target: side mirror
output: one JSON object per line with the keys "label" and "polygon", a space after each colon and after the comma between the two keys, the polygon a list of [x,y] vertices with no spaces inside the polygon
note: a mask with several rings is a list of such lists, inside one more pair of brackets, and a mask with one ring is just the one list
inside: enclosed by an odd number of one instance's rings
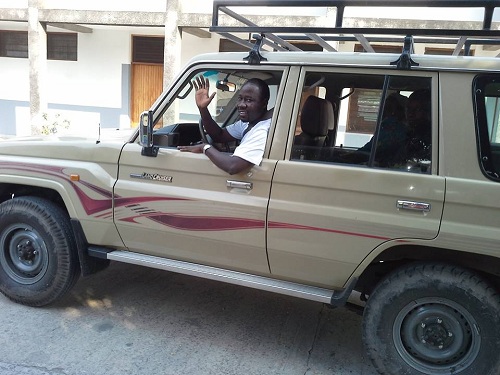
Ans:
{"label": "side mirror", "polygon": [[154,147],[153,138],[153,113],[151,110],[143,112],[140,116],[139,127],[139,133],[140,137],[139,142],[143,148],[141,154],[147,156],[156,156],[158,151],[158,147]]}
{"label": "side mirror", "polygon": [[225,79],[223,80],[218,80],[216,83],[216,87],[218,90],[232,92],[236,91],[236,84],[233,83],[228,81],[229,80]]}
{"label": "side mirror", "polygon": [[153,116],[152,111],[144,111],[140,116],[139,126],[140,128],[140,144],[144,147],[153,147]]}

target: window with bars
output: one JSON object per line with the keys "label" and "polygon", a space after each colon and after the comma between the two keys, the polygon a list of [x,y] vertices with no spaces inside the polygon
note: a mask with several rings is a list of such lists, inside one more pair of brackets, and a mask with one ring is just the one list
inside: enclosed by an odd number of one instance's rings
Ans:
{"label": "window with bars", "polygon": [[135,63],[160,64],[163,64],[164,60],[164,37],[153,37],[137,36],[133,36],[133,52],[132,61]]}
{"label": "window with bars", "polygon": [[379,109],[382,93],[382,89],[367,89],[359,88],[349,97],[349,105],[347,127],[347,132],[356,133],[373,133],[376,126]]}
{"label": "window with bars", "polygon": [[23,58],[28,58],[28,33],[21,31],[0,31],[0,57]]}
{"label": "window with bars", "polygon": [[[77,33],[47,33],[47,59],[52,60],[77,61]],[[24,31],[0,31],[0,57],[23,58],[28,58],[28,33]]]}
{"label": "window with bars", "polygon": [[77,34],[73,33],[47,33],[47,59],[52,60],[77,61]]}

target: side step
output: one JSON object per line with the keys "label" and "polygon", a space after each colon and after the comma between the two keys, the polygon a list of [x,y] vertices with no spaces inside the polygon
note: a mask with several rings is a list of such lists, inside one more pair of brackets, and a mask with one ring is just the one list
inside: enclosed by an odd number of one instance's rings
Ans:
{"label": "side step", "polygon": [[249,274],[208,266],[137,253],[119,250],[113,250],[91,246],[88,250],[90,256],[143,266],[199,277],[253,288],[325,303],[335,306],[344,306],[356,283],[357,279],[352,279],[344,290],[337,291],[306,285]]}

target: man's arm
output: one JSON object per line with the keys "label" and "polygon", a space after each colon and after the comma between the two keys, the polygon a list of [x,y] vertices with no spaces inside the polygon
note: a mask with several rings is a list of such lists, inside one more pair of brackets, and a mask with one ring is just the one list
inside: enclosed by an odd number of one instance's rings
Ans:
{"label": "man's arm", "polygon": [[[232,156],[226,153],[219,152],[218,150],[213,147],[211,147],[206,150],[205,155],[218,167],[226,172],[231,175],[239,173],[243,171],[251,168],[254,164],[241,158],[237,156]],[[198,145],[186,146],[178,146],[178,149],[183,152],[203,153],[203,148],[206,144],[196,144]]]}

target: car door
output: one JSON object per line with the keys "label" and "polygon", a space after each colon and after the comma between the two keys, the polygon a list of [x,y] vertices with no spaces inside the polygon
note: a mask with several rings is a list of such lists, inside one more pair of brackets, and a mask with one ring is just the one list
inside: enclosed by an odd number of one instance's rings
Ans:
{"label": "car door", "polygon": [[[303,68],[299,85],[303,90],[298,90],[294,115],[297,121],[292,123],[286,157],[277,163],[269,207],[268,224],[268,253],[271,271],[275,276],[316,285],[341,288],[358,265],[377,247],[394,243],[400,244],[432,239],[437,236],[442,213],[445,187],[445,179],[437,175],[437,126],[436,95],[437,75],[433,73],[384,71],[377,70],[369,72],[352,69]],[[413,92],[427,90],[430,94],[429,117],[433,126],[428,129],[432,137],[432,147],[426,157],[405,155],[404,162],[378,160],[376,154],[382,142],[377,142],[372,153],[365,151],[368,144],[384,137],[381,128],[384,98],[393,93],[407,99]],[[300,97],[315,95],[329,110],[299,108]],[[315,128],[310,119],[328,119],[331,124]],[[317,141],[324,129],[328,129],[321,145],[307,144],[307,139]],[[311,92],[307,90],[313,81],[322,82]],[[405,112],[404,126],[406,131],[408,125]],[[396,140],[394,135],[385,139]],[[314,113],[322,114],[315,118]]]}
{"label": "car door", "polygon": [[[192,67],[179,80],[169,93],[158,101],[168,103],[163,118],[164,127],[157,130],[163,141],[156,157],[142,156],[139,142],[128,143],[123,149],[120,160],[119,176],[114,191],[114,205],[115,223],[126,246],[132,251],[158,256],[256,273],[269,274],[266,250],[265,226],[272,176],[276,162],[268,157],[270,142],[274,129],[275,120],[280,110],[280,98],[284,90],[287,68],[275,67],[265,72],[238,65],[226,65],[223,70],[208,64]],[[194,90],[190,83],[194,77],[201,74],[208,78],[214,92],[217,80],[233,79],[236,86],[236,92],[218,91],[210,109],[216,122],[230,122],[233,117],[231,110],[237,91],[246,80],[254,76],[264,77],[269,83],[272,97],[269,108],[274,107],[274,114],[263,162],[249,171],[231,176],[216,167],[205,155],[178,151],[176,146],[195,142],[201,138],[198,129],[199,114],[194,101]]]}

